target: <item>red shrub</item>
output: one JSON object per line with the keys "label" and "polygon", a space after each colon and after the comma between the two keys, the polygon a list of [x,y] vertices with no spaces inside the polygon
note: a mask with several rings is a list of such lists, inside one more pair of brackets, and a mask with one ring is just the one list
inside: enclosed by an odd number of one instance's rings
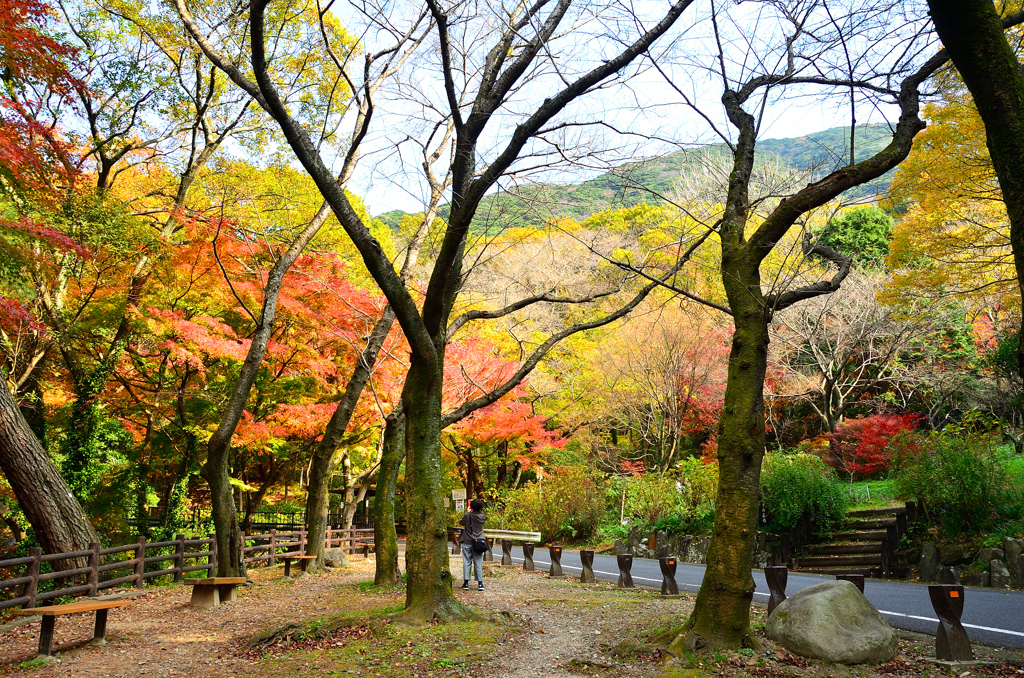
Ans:
{"label": "red shrub", "polygon": [[915,430],[922,418],[919,414],[910,413],[901,415],[877,415],[845,421],[837,427],[836,431],[828,436],[829,444],[829,456],[828,463],[859,478],[867,477],[889,470],[892,461],[893,451],[890,444],[899,434]]}

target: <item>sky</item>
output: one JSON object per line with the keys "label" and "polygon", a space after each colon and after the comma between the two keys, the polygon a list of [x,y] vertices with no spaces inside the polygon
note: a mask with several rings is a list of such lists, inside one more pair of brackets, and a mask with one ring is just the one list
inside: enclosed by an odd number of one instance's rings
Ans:
{"label": "sky", "polygon": [[[780,48],[790,24],[772,10],[770,2],[730,2],[719,7],[719,35],[725,59],[719,60],[707,9],[685,13],[669,36],[630,72],[630,79],[591,93],[566,110],[558,120],[607,124],[571,130],[559,138],[559,154],[583,156],[581,161],[526,173],[516,180],[579,183],[627,161],[665,154],[681,147],[722,141],[716,132],[733,135],[721,102],[721,62],[734,83],[766,70],[775,72],[786,59]],[[363,160],[349,188],[364,198],[371,215],[393,210],[421,212],[427,193],[420,169],[422,156],[408,139],[421,135],[446,104],[436,46],[427,40],[418,56],[407,63],[394,90],[381,89],[373,132],[367,138]],[[481,164],[494,157],[526,114],[576,76],[614,53],[635,35],[635,15],[643,16],[648,26],[668,7],[665,1],[635,0],[602,5],[605,14],[584,12],[566,19],[562,38],[553,42],[550,54],[509,100],[506,113],[491,122],[478,150]],[[842,61],[843,52],[835,46],[827,53],[813,54],[821,41],[810,41],[804,67],[811,74],[834,74],[850,66],[862,80],[881,64],[898,62],[908,45],[931,54],[933,38],[921,35],[921,16],[870,15],[871,0],[832,1],[818,19],[823,36],[831,25],[856,27],[862,39],[849,39],[845,47],[851,61]],[[801,86],[775,98],[753,99],[744,107],[753,113],[764,105],[759,138],[789,138],[851,124],[848,90],[833,88],[827,94]],[[478,59],[494,40],[494,25],[482,20],[453,29],[455,42],[461,39],[471,57]],[[855,100],[856,124],[876,124],[896,120],[898,108],[861,95]],[[682,102],[684,95],[700,111],[700,115]],[[359,18],[340,16],[343,24],[350,25]],[[401,16],[396,4],[389,7]],[[367,44],[374,39],[365,32]]]}

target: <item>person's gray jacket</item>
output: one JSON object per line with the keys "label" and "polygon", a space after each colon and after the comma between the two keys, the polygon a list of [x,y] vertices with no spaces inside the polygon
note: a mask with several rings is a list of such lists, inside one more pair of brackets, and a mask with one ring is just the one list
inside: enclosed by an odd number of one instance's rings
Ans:
{"label": "person's gray jacket", "polygon": [[467,544],[472,544],[475,539],[484,539],[483,527],[486,520],[486,515],[482,512],[469,512],[464,515],[460,521],[460,525],[465,528],[461,533],[460,542]]}

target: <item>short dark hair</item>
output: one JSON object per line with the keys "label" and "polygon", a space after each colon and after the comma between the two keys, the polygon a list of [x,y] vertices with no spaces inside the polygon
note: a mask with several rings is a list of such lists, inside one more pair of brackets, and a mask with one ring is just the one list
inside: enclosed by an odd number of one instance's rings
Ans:
{"label": "short dark hair", "polygon": [[478,498],[474,498],[476,499],[471,500],[470,505],[471,511],[478,512],[482,510],[484,506],[484,502]]}

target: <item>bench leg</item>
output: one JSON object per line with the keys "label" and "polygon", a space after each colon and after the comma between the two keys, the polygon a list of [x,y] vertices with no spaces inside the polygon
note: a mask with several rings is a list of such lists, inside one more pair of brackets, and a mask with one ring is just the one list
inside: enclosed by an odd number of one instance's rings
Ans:
{"label": "bench leg", "polygon": [[98,609],[96,612],[94,634],[94,640],[99,644],[105,643],[105,637],[108,614],[108,609]]}
{"label": "bench leg", "polygon": [[308,565],[310,561],[310,559],[302,559],[300,567],[301,571],[301,572],[306,573],[308,570]]}
{"label": "bench leg", "polygon": [[218,587],[219,593],[219,601],[222,603],[234,602],[237,598],[236,591],[237,586],[234,584],[225,584]]}
{"label": "bench leg", "polygon": [[291,559],[285,559],[285,563],[284,576],[286,577],[290,577],[290,573]]}
{"label": "bench leg", "polygon": [[212,585],[206,586],[194,585],[190,603],[190,607],[202,609],[210,609],[219,606],[220,601],[218,587]]}
{"label": "bench leg", "polygon": [[56,617],[53,615],[44,615],[42,619],[40,636],[38,650],[38,655],[43,656],[52,656],[52,644]]}

